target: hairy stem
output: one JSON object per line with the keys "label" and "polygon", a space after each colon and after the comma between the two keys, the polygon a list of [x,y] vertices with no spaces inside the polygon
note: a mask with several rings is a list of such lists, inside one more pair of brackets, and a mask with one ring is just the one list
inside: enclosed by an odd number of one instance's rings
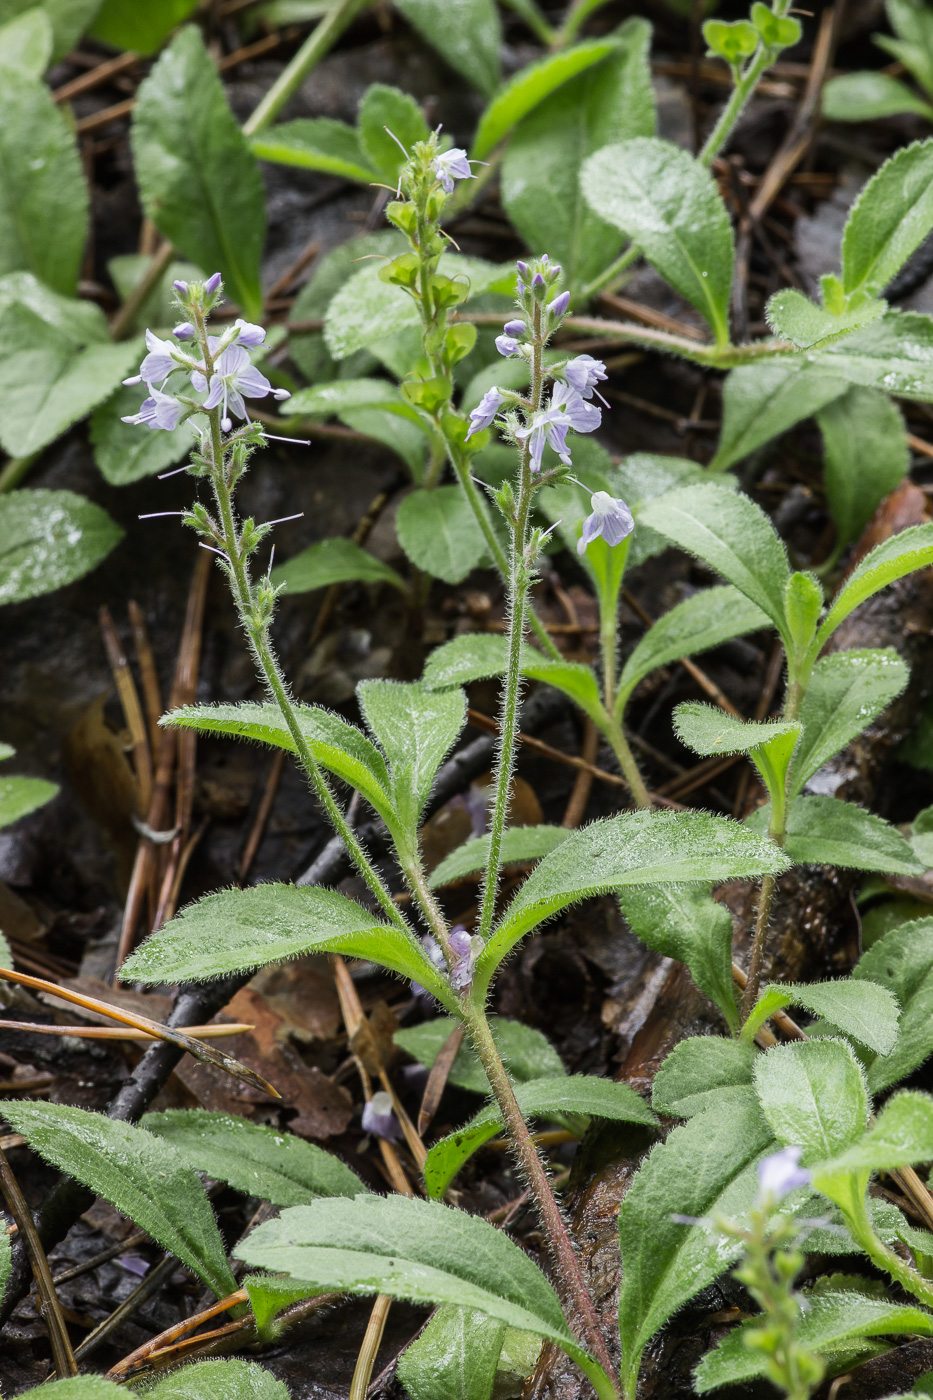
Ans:
{"label": "hairy stem", "polygon": [[608,711],[606,724],[603,731],[614,753],[637,806],[644,809],[652,808],[652,800],[633,753],[624,733],[622,726],[612,715],[612,711]]}
{"label": "hairy stem", "polygon": [[757,914],[746,984],[741,1007],[741,1020],[744,1025],[757,1001],[766,946],[770,916],[776,884],[776,877],[770,874],[763,877],[759,897]]}
{"label": "hairy stem", "polygon": [[339,0],[333,9],[320,21],[302,46],[287,65],[243,126],[243,133],[248,137],[269,125],[315,65],[321,60],[352,21],[368,4],[370,0]]}
{"label": "hairy stem", "polygon": [[[730,137],[744,109],[754,92],[761,78],[777,59],[778,52],[761,42],[747,69],[736,84],[730,97],[717,122],[697,158],[706,166],[710,166]],[[790,6],[790,0],[773,0],[772,11],[777,17],[785,17]]]}
{"label": "hairy stem", "polygon": [[846,1223],[857,1242],[872,1261],[905,1289],[912,1294],[927,1308],[933,1308],[933,1283],[925,1279],[903,1259],[881,1241],[870,1220],[863,1195],[856,1212],[845,1208]]}

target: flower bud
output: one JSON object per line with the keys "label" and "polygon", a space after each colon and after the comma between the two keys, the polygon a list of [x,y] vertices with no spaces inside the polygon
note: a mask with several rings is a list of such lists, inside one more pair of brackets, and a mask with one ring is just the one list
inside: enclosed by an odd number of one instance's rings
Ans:
{"label": "flower bud", "polygon": [[218,291],[222,283],[222,277],[220,272],[215,272],[204,284],[204,290],[207,295],[212,296]]}
{"label": "flower bud", "polygon": [[518,319],[507,321],[503,329],[506,336],[513,337],[519,337],[524,336],[527,332],[527,326],[524,320]]}
{"label": "flower bud", "polygon": [[195,334],[195,328],[191,323],[183,322],[174,328],[172,334],[179,340],[190,340]]}
{"label": "flower bud", "polygon": [[564,291],[557,296],[550,304],[548,309],[555,318],[559,318],[563,317],[569,307],[570,297],[569,291]]}
{"label": "flower bud", "polygon": [[179,297],[187,297],[189,290],[188,283],[180,280],[174,280],[173,285],[174,289]]}

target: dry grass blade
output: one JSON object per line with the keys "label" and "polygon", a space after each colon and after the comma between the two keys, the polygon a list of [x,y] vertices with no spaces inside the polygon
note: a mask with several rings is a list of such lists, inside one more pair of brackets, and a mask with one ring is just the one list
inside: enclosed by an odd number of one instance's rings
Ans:
{"label": "dry grass blade", "polygon": [[449,1034],[431,1068],[424,1090],[418,1118],[418,1133],[423,1136],[427,1130],[437,1110],[452,1067],[463,1041],[464,1029],[463,1025],[457,1025]]}
{"label": "dry grass blade", "polygon": [[99,1013],[123,1024],[148,1033],[156,1038],[173,1043],[203,1062],[211,1064],[278,1100],[281,1096],[275,1088],[261,1076],[235,1058],[213,1048],[175,1028],[167,1026],[140,1015],[112,1006],[105,1002],[69,990],[46,980],[0,968],[0,978],[36,990],[45,992],[57,998]]}
{"label": "dry grass blade", "polygon": [[[22,1022],[3,1019],[2,1030],[17,1030],[30,1033],[98,1039],[122,1039],[149,1043],[159,1038],[150,1032],[128,1028],[76,1025],[56,1025]],[[247,1023],[224,1023],[215,1025],[202,1025],[177,1027],[182,1034],[204,1038],[221,1038],[247,1033],[255,1029],[254,1025]]]}
{"label": "dry grass blade", "polygon": [[109,609],[104,604],[99,610],[99,624],[126,726],[132,739],[134,767],[139,790],[139,810],[147,810],[152,797],[153,772],[149,736],[132,673],[126,656],[123,650]]}
{"label": "dry grass blade", "polygon": [[0,1148],[0,1187],[9,1210],[17,1226],[30,1260],[41,1302],[41,1311],[48,1330],[55,1368],[60,1378],[77,1375],[78,1368],[46,1256],[30,1212],[5,1155]]}

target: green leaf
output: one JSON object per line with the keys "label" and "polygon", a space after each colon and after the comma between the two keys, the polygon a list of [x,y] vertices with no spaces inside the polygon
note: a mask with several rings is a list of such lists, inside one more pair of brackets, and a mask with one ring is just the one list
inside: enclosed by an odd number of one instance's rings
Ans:
{"label": "green leaf", "polygon": [[27,1391],[22,1395],[35,1397],[39,1400],[121,1400],[123,1387],[105,1379],[102,1375],[85,1374],[48,1382]]}
{"label": "green leaf", "polygon": [[259,266],[265,231],[265,204],[262,182],[254,158],[227,101],[221,80],[196,27],[188,25],[177,35],[140,86],[133,115],[132,142],[137,179],[145,212],[163,235],[187,257],[210,272],[221,271],[229,298],[238,304],[247,320],[259,320],[262,307]]}
{"label": "green leaf", "polygon": [[910,457],[903,415],[887,394],[880,390],[853,387],[816,414],[824,442],[824,462],[826,494],[837,530],[837,543],[841,547],[858,538],[884,497],[894,490],[909,471]]}
{"label": "green leaf", "polygon": [[703,485],[677,489],[649,502],[643,512],[644,520],[686,551],[702,559],[734,585],[771,618],[782,634],[786,628],[783,604],[783,592],[790,574],[785,548],[765,513],[744,494],[722,495],[714,485]]}
{"label": "green leaf", "polygon": [[933,122],[933,107],[905,84],[883,72],[865,71],[842,75],[830,79],[823,88],[822,103],[823,116],[829,121],[867,122],[904,113],[917,114]]}
{"label": "green leaf", "polygon": [[[537,1078],[515,1087],[515,1095],[525,1119],[539,1117],[549,1122],[560,1121],[567,1115],[584,1114],[616,1121],[632,1122],[651,1127],[658,1126],[657,1119],[641,1097],[625,1083],[586,1075],[563,1075],[556,1078]],[[468,1159],[490,1139],[503,1130],[503,1121],[498,1105],[490,1104],[479,1111],[468,1124],[434,1144],[429,1150],[424,1168],[425,1185],[429,1196],[436,1198],[443,1196],[451,1182]]]}
{"label": "green leaf", "polygon": [[888,932],[863,954],[852,973],[854,979],[867,979],[889,989],[902,1005],[898,1041],[892,1052],[875,1057],[867,1066],[868,1085],[872,1093],[877,1094],[904,1078],[923,1063],[933,1051],[933,918],[923,918],[904,924]]}
{"label": "green leaf", "polygon": [[864,300],[838,314],[814,303],[796,289],[786,288],[771,297],[766,307],[766,316],[769,327],[777,335],[792,342],[798,349],[808,349],[829,342],[871,323],[886,312],[887,304],[880,300]]}
{"label": "green leaf", "polygon": [[[543,1077],[554,1077],[567,1073],[559,1056],[544,1034],[534,1028],[503,1017],[490,1016],[490,1024],[499,1053],[513,1081],[524,1082]],[[394,1033],[394,1042],[429,1070],[454,1029],[462,1024],[458,1019],[441,1017],[416,1026],[404,1028]],[[490,1093],[489,1083],[475,1052],[465,1041],[458,1051],[447,1080],[456,1087],[483,1094]]]}
{"label": "green leaf", "polygon": [[12,456],[24,456],[39,451],[111,394],[123,379],[137,368],[141,352],[138,342],[77,345],[71,331],[54,325],[44,316],[18,300],[0,309],[0,444]]}
{"label": "green leaf", "polygon": [[[880,1111],[875,1121],[854,1144],[843,1143],[837,1155],[819,1163],[813,1174],[815,1187],[822,1191],[835,1178],[864,1172],[887,1171],[933,1159],[933,1100],[926,1094],[905,1090],[893,1095]],[[812,1045],[826,1045],[826,1041],[813,1041]]]}
{"label": "green leaf", "polygon": [[822,648],[839,625],[851,612],[869,597],[903,576],[933,563],[933,523],[911,527],[892,536],[874,548],[849,574],[833,601],[817,636],[815,644],[817,651]]}
{"label": "green leaf", "polygon": [[30,74],[3,66],[0,87],[0,275],[23,269],[31,272],[52,289],[65,294],[74,294],[88,233],[88,194],[75,138],[63,111],[55,105],[46,86]]}
{"label": "green leaf", "polygon": [[306,592],[344,582],[387,583],[407,594],[407,585],[397,572],[350,539],[337,537],[316,542],[289,560],[273,569],[272,578],[274,585],[285,583],[290,593]]}
{"label": "green leaf", "polygon": [[[53,63],[65,57],[72,50],[92,20],[101,0],[41,0],[41,7],[50,20],[54,37],[54,45],[51,57]],[[32,9],[37,0],[0,0],[0,24],[4,24],[21,14]]]}
{"label": "green leaf", "polygon": [[728,318],[734,256],[733,239],[728,214],[715,182],[707,168],[681,148],[656,138],[640,137],[604,148],[584,162],[581,175],[582,193],[596,214],[627,235],[659,273],[707,320],[719,345],[729,343]]}
{"label": "green leaf", "polygon": [[274,163],[318,171],[367,185],[378,179],[378,173],[369,163],[361,146],[359,132],[342,121],[321,117],[313,119],[298,119],[267,128],[249,138],[249,147],[255,157]]}
{"label": "green leaf", "polygon": [[762,1109],[780,1143],[801,1146],[805,1162],[821,1161],[842,1151],[860,1138],[864,1132],[868,1116],[868,1103],[864,1072],[848,1043],[841,1040],[816,1039],[775,1046],[757,1059],[754,1070],[755,1089]]}
{"label": "green leaf", "polygon": [[793,721],[776,721],[756,722],[742,720],[714,706],[698,702],[684,702],[674,709],[674,729],[681,741],[698,755],[707,757],[719,754],[748,753],[777,741],[788,739],[796,740],[801,730],[800,724]]}
{"label": "green leaf", "polygon": [[145,56],[153,54],[161,47],[172,31],[196,9],[197,0],[159,0],[141,5],[135,0],[103,0],[90,31],[91,36],[118,49],[130,50]]}
{"label": "green leaf", "polygon": [[773,1136],[750,1089],[743,1096],[709,1107],[669,1133],[665,1142],[653,1148],[638,1171],[619,1209],[619,1230],[622,1259],[622,1289],[619,1307],[623,1380],[628,1394],[634,1394],[642,1350],[665,1322],[703,1288],[717,1279],[741,1251],[741,1241],[727,1240],[704,1225],[687,1226],[674,1220],[677,1214],[703,1218],[720,1215],[740,1223],[752,1208],[758,1190],[756,1158],[773,1143]]}
{"label": "green leaf", "polygon": [[150,937],[122,964],[121,979],[144,982],[199,981],[311,953],[336,952],[371,960],[427,988],[442,1005],[452,1010],[456,1001],[445,978],[441,977],[415,938],[373,917],[358,904],[333,890],[273,884],[215,892],[190,905]]}
{"label": "green leaf", "polygon": [[828,345],[820,351],[808,352],[804,358],[812,363],[815,370],[840,377],[853,384],[882,389],[899,397],[925,402],[933,396],[933,318],[916,313],[890,310],[871,325]]}
{"label": "green leaf", "polygon": [[864,187],[849,214],[842,238],[842,279],[845,292],[873,296],[881,293],[933,227],[933,142],[932,138],[901,148],[884,164]]}
{"label": "green leaf", "polygon": [[434,0],[396,0],[396,7],[453,69],[462,74],[488,98],[499,84],[502,41],[500,20],[494,0],[449,0],[440,8]]}
{"label": "green leaf", "polygon": [[210,1360],[180,1367],[163,1379],[146,1388],[146,1394],[153,1400],[290,1400],[290,1393],[284,1383],[260,1364],[239,1359],[225,1360]]}
{"label": "green leaf", "polygon": [[[474,680],[506,673],[508,661],[507,639],[497,635],[467,633],[436,649],[427,660],[423,681],[432,688],[467,684]],[[596,678],[591,668],[580,663],[556,662],[526,645],[522,654],[522,672],[527,678],[548,683],[565,693],[599,725],[605,725],[605,715]]]}
{"label": "green leaf", "polygon": [[0,319],[13,309],[28,310],[43,326],[59,333],[73,348],[92,343],[106,345],[110,339],[107,322],[101,309],[94,303],[60,295],[28,273],[19,272],[0,277]]}
{"label": "green leaf", "polygon": [[83,576],[97,566],[123,538],[123,532],[99,506],[69,491],[20,489],[0,497],[0,604],[16,602],[51,592]]}
{"label": "green leaf", "polygon": [[198,1109],[178,1109],[144,1115],[140,1126],[169,1144],[197,1170],[248,1195],[281,1207],[303,1204],[315,1196],[355,1196],[366,1189],[359,1177],[336,1156],[298,1137],[229,1114]]}
{"label": "green leaf", "polygon": [[396,524],[398,539],[407,556],[420,569],[450,584],[461,583],[474,568],[478,567],[486,556],[486,543],[465,493],[459,485],[448,485],[429,490],[415,490],[403,499],[397,513]]}
{"label": "green leaf", "polygon": [[824,656],[815,666],[799,712],[803,733],[793,758],[788,785],[788,796],[794,797],[809,779],[834,755],[861,733],[904,689],[909,678],[908,668],[895,650],[889,648],[881,650],[850,650]]}
{"label": "green leaf", "polygon": [[617,713],[621,714],[630,696],[640,681],[657,668],[713,648],[732,638],[768,626],[768,617],[758,606],[731,584],[704,589],[676,605],[650,627],[627,658],[620,677]]}
{"label": "green leaf", "polygon": [[570,1334],[555,1291],[531,1259],[503,1233],[484,1220],[433,1201],[423,1201],[396,1195],[388,1198],[360,1197],[353,1201],[323,1200],[291,1209],[254,1230],[238,1247],[237,1255],[254,1265],[280,1271],[335,1291],[368,1294],[380,1293],[426,1303],[452,1304],[478,1310],[509,1325],[547,1337],[566,1350],[591,1377],[602,1375]]}
{"label": "green leaf", "polygon": [[886,11],[888,19],[898,38],[894,40],[882,34],[874,36],[875,42],[894,56],[905,66],[924,90],[933,95],[933,20],[926,6],[917,0],[886,0]]}
{"label": "green leaf", "polygon": [[437,771],[462,730],[466,717],[466,696],[458,687],[440,691],[430,689],[421,682],[404,683],[386,680],[368,680],[358,684],[357,695],[366,724],[386,755],[389,765],[393,803],[401,824],[413,832],[431,792]]}
{"label": "green leaf", "polygon": [[[918,1307],[900,1305],[853,1290],[819,1292],[808,1298],[795,1323],[794,1343],[805,1351],[832,1354],[855,1338],[886,1335],[930,1335],[933,1330],[933,1318]],[[738,1384],[764,1374],[768,1362],[765,1353],[750,1343],[746,1336],[752,1327],[760,1327],[760,1319],[756,1317],[729,1333],[722,1342],[702,1359],[694,1373],[697,1392],[702,1395],[720,1386]]]}
{"label": "green leaf", "polygon": [[[293,707],[303,736],[316,760],[360,793],[390,826],[395,825],[388,770],[380,751],[358,728],[339,716],[322,708],[300,705]],[[276,704],[251,702],[238,705],[188,706],[169,712],[160,722],[165,725],[194,729],[203,733],[223,734],[260,741],[291,753],[297,753],[295,741]]]}
{"label": "green leaf", "polygon": [[58,785],[42,779],[16,776],[0,777],[0,829],[12,824],[51,800],[59,790]]}
{"label": "green leaf", "polygon": [[447,1305],[438,1309],[424,1330],[401,1355],[396,1372],[410,1400],[490,1400],[506,1330],[505,1322],[494,1322],[484,1313]]}
{"label": "green leaf", "polygon": [[[911,875],[921,874],[925,868],[896,828],[876,815],[852,803],[824,795],[795,796],[788,808],[787,831],[784,848],[794,864],[835,865],[847,868]],[[764,804],[747,818],[745,824],[761,832],[766,831],[770,815],[770,804]]]}
{"label": "green leaf", "polygon": [[238,1286],[227,1262],[225,1249],[204,1188],[184,1156],[140,1127],[67,1105],[10,1100],[0,1104],[0,1112],[36,1153],[108,1201],[190,1269],[221,1298],[235,1291]]}
{"label": "green leaf", "polygon": [[697,812],[631,812],[592,824],[574,833],[538,865],[518,891],[477,960],[474,986],[482,992],[495,968],[524,934],[570,904],[617,887],[657,883],[710,882],[737,877],[778,873],[787,867],[787,859],[778,846],[727,819]]}
{"label": "green leaf", "polygon": [[797,359],[780,359],[740,367],[731,371],[726,379],[723,392],[723,416],[720,442],[709,470],[717,472],[723,471],[804,419],[809,417],[846,392],[845,379],[827,359],[820,358],[812,365]]}
{"label": "green leaf", "polygon": [[[539,825],[509,828],[503,832],[500,859],[502,865],[539,861],[569,837],[570,829],[558,826]],[[488,863],[489,834],[469,839],[443,859],[431,873],[429,881],[430,888],[439,888],[458,880],[467,875],[483,871]]]}
{"label": "green leaf", "polygon": [[616,49],[597,67],[565,83],[520,122],[506,148],[501,171],[502,200],[511,221],[533,253],[547,253],[564,268],[565,283],[573,291],[597,276],[614,258],[622,246],[622,234],[591,213],[579,190],[579,167],[587,156],[608,144],[639,136],[653,136],[657,122],[648,58],[652,28],[644,18],[632,17],[615,30]]}
{"label": "green leaf", "polygon": [[51,23],[47,12],[39,7],[26,10],[0,27],[0,68],[11,71],[15,70],[28,78],[40,78],[50,63],[54,37]]}
{"label": "green leaf", "polygon": [[121,486],[160,473],[190,453],[198,439],[190,419],[171,431],[148,431],[122,421],[123,417],[137,413],[141,403],[148,393],[147,386],[123,386],[103,404],[98,405],[91,416],[90,435],[95,461],[104,478],[110,485]]}
{"label": "green leaf", "polygon": [[691,1037],[679,1043],[664,1060],[654,1078],[652,1090],[652,1105],[657,1112],[672,1116],[689,1118],[724,1101],[722,1096],[735,1088],[740,1093],[733,1097],[747,1098],[747,1088],[751,1086],[753,1069],[758,1053],[754,1046],[743,1041],[710,1035]]}
{"label": "green leaf", "polygon": [[[611,495],[624,499],[631,509],[636,521],[636,530],[631,537],[627,563],[629,570],[668,547],[665,538],[646,524],[643,518],[643,508],[647,502],[677,487],[703,483],[712,484],[731,492],[736,491],[738,483],[733,477],[716,474],[711,477],[708,470],[689,460],[652,453],[633,453],[608,469],[606,487],[601,482],[592,489],[608,489]],[[579,460],[581,448],[599,447],[591,438],[578,439],[574,446],[575,466]]]}
{"label": "green leaf", "polygon": [[472,157],[479,160],[487,158],[512,129],[537,106],[565,83],[591,68],[613,53],[616,46],[612,38],[605,40],[592,40],[547,56],[521,69],[492,100],[480,120],[473,143]]}
{"label": "green leaf", "polygon": [[759,1027],[778,1010],[788,1006],[801,1006],[877,1054],[888,1055],[898,1041],[899,1006],[897,999],[888,988],[866,979],[856,980],[847,978],[823,983],[769,985],[764,988],[743,1029],[743,1037],[749,1042]]}
{"label": "green leaf", "polygon": [[410,152],[415,143],[428,140],[430,133],[422,111],[412,97],[398,88],[376,83],[367,88],[360,103],[358,121],[360,145],[368,163],[377,171],[382,180],[388,183],[394,183],[405,160],[398,143]]}
{"label": "green leaf", "polygon": [[650,948],[685,963],[698,987],[722,1012],[730,1029],[737,1032],[739,1024],[733,987],[731,949],[733,930],[731,915],[724,906],[713,900],[707,889],[695,885],[653,884],[618,891],[620,906],[633,932]]}

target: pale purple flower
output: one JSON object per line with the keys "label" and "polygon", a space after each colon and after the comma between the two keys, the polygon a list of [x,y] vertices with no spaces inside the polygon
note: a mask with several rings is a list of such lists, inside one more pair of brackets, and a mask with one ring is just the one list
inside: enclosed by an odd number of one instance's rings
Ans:
{"label": "pale purple flower", "polygon": [[[438,969],[445,969],[446,962],[443,952],[433,936],[427,935],[422,940],[422,946],[430,962]],[[422,985],[412,981],[411,990],[415,996],[425,1001],[434,1003],[434,996]]]}
{"label": "pale purple flower", "polygon": [[520,349],[518,341],[514,337],[504,334],[497,336],[495,342],[496,348],[499,353],[505,357],[511,357],[517,355]]}
{"label": "pale purple flower", "polygon": [[572,389],[585,399],[592,397],[598,383],[607,380],[606,365],[588,354],[573,357],[564,367],[563,376]]}
{"label": "pale purple flower", "polygon": [[455,991],[462,992],[468,991],[472,984],[477,956],[484,946],[484,939],[475,935],[471,937],[463,928],[456,927],[451,931],[449,942],[456,959],[450,969],[449,976],[450,984]]}
{"label": "pale purple flower", "polygon": [[239,318],[234,322],[234,327],[238,332],[236,343],[242,346],[253,348],[264,343],[266,335],[265,328]]}
{"label": "pale purple flower", "polygon": [[138,374],[123,381],[124,385],[134,385],[144,381],[150,389],[155,380],[162,384],[174,370],[180,368],[175,349],[171,342],[157,337],[148,328],[145,333],[147,347],[149,352],[144,358]]}
{"label": "pale purple flower", "polygon": [[220,288],[222,281],[221,272],[217,272],[208,278],[204,285],[204,292],[212,297]]}
{"label": "pale purple flower", "polygon": [[150,385],[150,396],[143,401],[137,414],[123,417],[122,421],[134,426],[144,425],[153,430],[161,429],[170,431],[176,428],[185,407],[172,396],[164,393]]}
{"label": "pale purple flower", "polygon": [[618,545],[631,533],[634,527],[633,516],[624,501],[611,497],[607,492],[599,491],[591,495],[592,513],[584,520],[581,538],[577,544],[577,552],[582,558],[588,546],[598,537],[602,537],[610,546]]}
{"label": "pale purple flower", "polygon": [[490,426],[495,418],[503,401],[503,396],[497,388],[494,387],[487,391],[479,403],[470,414],[470,428],[466,435],[467,439],[475,433],[484,430]]}
{"label": "pale purple flower", "polygon": [[504,326],[504,334],[510,337],[520,337],[525,335],[527,331],[527,326],[525,321],[521,319],[514,319],[507,322]]}
{"label": "pale purple flower", "polygon": [[521,277],[527,279],[529,275],[529,266],[527,262],[518,259],[516,266]]}
{"label": "pale purple flower", "polygon": [[569,307],[570,297],[569,291],[565,291],[561,293],[549,304],[548,309],[555,317],[563,317]]}
{"label": "pale purple flower", "polygon": [[268,379],[254,367],[246,350],[238,345],[231,345],[221,353],[215,362],[209,385],[203,367],[190,375],[192,383],[198,392],[208,391],[203,407],[210,410],[223,403],[222,428],[228,432],[231,426],[230,413],[245,420],[248,416],[243,397],[262,398],[271,392],[276,399],[287,399],[291,395],[283,389],[273,389]]}
{"label": "pale purple flower", "polygon": [[179,340],[190,340],[195,334],[195,328],[191,323],[183,322],[178,325],[174,328],[172,333],[175,338]]}
{"label": "pale purple flower", "polygon": [[400,1134],[400,1128],[392,1108],[392,1101],[390,1095],[384,1091],[379,1091],[365,1104],[362,1114],[362,1127],[365,1132],[374,1134],[390,1142],[397,1140]]}
{"label": "pale purple flower", "polygon": [[174,289],[180,297],[185,297],[188,295],[189,289],[188,283],[180,280],[174,280],[173,285]]}
{"label": "pale purple flower", "polygon": [[540,471],[545,443],[551,446],[565,466],[572,465],[566,441],[567,430],[573,426],[573,421],[560,405],[556,405],[552,402],[550,407],[535,414],[529,427],[516,429],[516,436],[521,442],[529,441],[531,457],[531,470],[536,473]]}
{"label": "pale purple flower", "polygon": [[453,148],[445,152],[438,154],[433,161],[433,169],[443,188],[448,194],[454,190],[454,180],[470,178],[475,178],[465,151],[461,148]]}
{"label": "pale purple flower", "polygon": [[800,1146],[789,1146],[767,1157],[758,1164],[759,1200],[763,1203],[777,1203],[796,1188],[810,1184],[812,1173],[798,1164],[803,1150]]}
{"label": "pale purple flower", "polygon": [[567,384],[556,384],[552,392],[551,401],[553,407],[561,408],[569,417],[571,426],[576,432],[589,433],[600,428],[602,411],[593,403],[589,402]]}
{"label": "pale purple flower", "polygon": [[546,285],[545,279],[542,273],[538,271],[534,275],[531,282],[532,289],[543,289]]}

